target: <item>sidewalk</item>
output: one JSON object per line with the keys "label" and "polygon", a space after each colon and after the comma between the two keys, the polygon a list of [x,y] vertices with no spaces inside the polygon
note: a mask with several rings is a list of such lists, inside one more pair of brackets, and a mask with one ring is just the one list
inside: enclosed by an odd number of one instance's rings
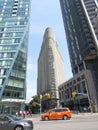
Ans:
{"label": "sidewalk", "polygon": [[40,114],[33,114],[30,116],[26,116],[26,118],[36,118],[40,117]]}
{"label": "sidewalk", "polygon": [[[97,115],[98,117],[98,113],[72,113],[72,118],[76,117],[87,116],[96,116]],[[35,118],[39,118],[40,120],[40,114],[32,114],[31,116],[27,116],[26,118],[30,119],[33,118],[31,119]]]}
{"label": "sidewalk", "polygon": [[87,116],[93,116],[97,115],[98,117],[98,113],[93,113],[90,112],[86,113],[72,113],[72,117],[80,116],[84,116],[82,115]]}

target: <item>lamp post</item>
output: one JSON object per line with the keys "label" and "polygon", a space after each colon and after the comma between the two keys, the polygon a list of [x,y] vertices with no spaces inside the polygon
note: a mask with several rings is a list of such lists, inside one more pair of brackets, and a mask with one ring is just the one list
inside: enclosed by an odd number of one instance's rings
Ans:
{"label": "lamp post", "polygon": [[40,93],[40,115],[41,117],[41,112],[42,110],[41,111],[42,107],[41,103],[42,99],[42,95]]}
{"label": "lamp post", "polygon": [[90,107],[91,114],[93,112],[92,109],[92,103],[89,92],[86,80],[85,81],[85,85],[87,92],[88,99]]}
{"label": "lamp post", "polygon": [[75,100],[76,92],[72,92],[72,94],[74,105],[74,111],[75,109]]}

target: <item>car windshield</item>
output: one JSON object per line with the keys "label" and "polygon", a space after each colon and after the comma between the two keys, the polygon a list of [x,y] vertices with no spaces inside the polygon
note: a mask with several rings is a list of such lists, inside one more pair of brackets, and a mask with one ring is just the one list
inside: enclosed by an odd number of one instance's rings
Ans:
{"label": "car windshield", "polygon": [[7,115],[10,117],[14,120],[16,121],[22,119],[13,115]]}

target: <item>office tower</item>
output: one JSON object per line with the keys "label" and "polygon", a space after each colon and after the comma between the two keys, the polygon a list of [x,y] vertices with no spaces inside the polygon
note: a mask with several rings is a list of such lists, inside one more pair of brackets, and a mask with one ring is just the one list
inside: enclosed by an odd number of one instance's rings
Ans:
{"label": "office tower", "polygon": [[95,100],[98,108],[98,29],[96,26],[95,22],[95,18],[97,14],[96,10],[98,7],[98,1],[96,0],[60,0],[60,2],[62,13],[65,30],[66,34],[68,47],[69,51],[70,59],[73,75],[74,76],[84,70],[89,70],[91,73],[93,78],[94,84],[95,85],[91,86],[96,91],[96,95],[93,95],[92,99],[90,100]]}
{"label": "office tower", "polygon": [[[38,95],[42,94],[43,98],[42,99],[42,105],[44,109],[49,109],[47,108],[53,107],[57,105],[58,95],[58,86],[65,81],[65,77],[64,66],[63,60],[60,53],[55,37],[53,30],[51,28],[47,28],[45,31],[43,39],[43,41],[41,49],[38,60],[38,72],[37,89],[37,93]],[[47,95],[50,94],[50,97]]]}
{"label": "office tower", "polygon": [[0,0],[0,100],[1,98],[0,111],[2,112],[4,111],[9,112],[13,112],[16,110],[22,109],[22,105],[24,100],[26,97],[26,74],[27,58],[28,40],[29,14],[30,0]]}

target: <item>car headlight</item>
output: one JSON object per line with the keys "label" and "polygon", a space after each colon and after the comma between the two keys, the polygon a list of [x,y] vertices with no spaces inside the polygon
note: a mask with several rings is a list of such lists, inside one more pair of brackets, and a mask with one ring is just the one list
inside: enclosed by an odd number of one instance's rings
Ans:
{"label": "car headlight", "polygon": [[26,125],[30,125],[26,122],[24,122],[23,125],[28,126]]}

